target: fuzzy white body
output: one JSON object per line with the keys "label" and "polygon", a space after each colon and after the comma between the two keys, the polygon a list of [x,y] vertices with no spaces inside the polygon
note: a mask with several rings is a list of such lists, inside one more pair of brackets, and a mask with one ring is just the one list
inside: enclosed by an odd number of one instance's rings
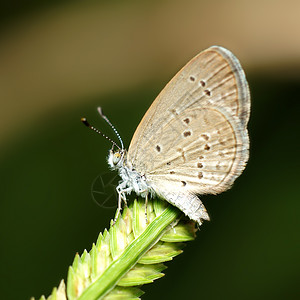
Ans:
{"label": "fuzzy white body", "polygon": [[116,188],[119,196],[119,201],[122,200],[126,201],[126,197],[125,194],[130,194],[133,190],[138,196],[142,196],[143,198],[147,198],[149,194],[153,196],[155,192],[146,181],[145,175],[141,174],[132,168],[127,162],[126,156],[127,154],[124,149],[123,153],[110,151],[107,161],[112,170],[117,170],[122,180],[121,180]]}

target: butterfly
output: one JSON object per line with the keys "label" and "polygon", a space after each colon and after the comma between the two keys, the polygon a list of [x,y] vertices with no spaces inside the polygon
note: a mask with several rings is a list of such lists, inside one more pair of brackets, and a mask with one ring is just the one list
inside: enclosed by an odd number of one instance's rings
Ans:
{"label": "butterfly", "polygon": [[[201,224],[203,220],[209,220],[209,215],[198,195],[217,194],[229,189],[237,177],[241,174],[245,167],[249,156],[249,140],[247,128],[250,112],[250,93],[245,74],[237,58],[228,50],[219,46],[213,46],[201,52],[186,64],[163,89],[147,111],[136,130],[131,141],[128,151],[124,148],[123,142],[115,128],[99,108],[100,115],[108,122],[115,132],[121,144],[120,146],[106,136],[112,143],[112,148],[109,152],[108,163],[112,170],[118,170],[121,180],[117,187],[118,197],[118,214],[121,209],[121,202],[126,200],[126,195],[134,192],[139,196],[144,197],[147,203],[148,198],[157,196],[167,201],[178,208],[191,219]],[[102,134],[99,130],[90,125],[85,118],[81,118],[85,125]]]}

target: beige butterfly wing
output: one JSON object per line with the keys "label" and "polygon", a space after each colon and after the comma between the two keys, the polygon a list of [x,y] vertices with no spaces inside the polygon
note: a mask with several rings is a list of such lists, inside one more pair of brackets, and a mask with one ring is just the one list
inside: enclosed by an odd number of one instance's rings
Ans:
{"label": "beige butterfly wing", "polygon": [[201,224],[201,219],[209,219],[208,215],[197,194],[216,194],[227,190],[244,169],[248,158],[249,141],[246,127],[249,119],[250,109],[250,93],[244,72],[238,60],[229,50],[214,45],[200,53],[184,66],[165,87],[152,104],[141,121],[132,139],[128,152],[127,160],[139,173],[144,174],[148,183],[158,195],[179,208],[192,219]]}

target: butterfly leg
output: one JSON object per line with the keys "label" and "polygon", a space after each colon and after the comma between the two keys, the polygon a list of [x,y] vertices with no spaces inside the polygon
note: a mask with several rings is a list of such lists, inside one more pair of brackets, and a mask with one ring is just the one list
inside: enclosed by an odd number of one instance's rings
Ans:
{"label": "butterfly leg", "polygon": [[114,219],[113,225],[115,224],[120,214],[122,208],[121,206],[122,200],[121,191],[120,193],[117,189],[118,193],[118,205],[117,212]]}
{"label": "butterfly leg", "polygon": [[122,190],[120,193],[121,202],[122,201],[123,201],[125,205],[126,208],[127,206],[127,200],[125,194],[126,191]]}
{"label": "butterfly leg", "polygon": [[113,225],[115,224],[120,214],[122,207],[122,199],[126,204],[126,198],[124,194],[124,188],[122,184],[121,184],[119,185],[118,185],[116,189],[118,194],[118,206],[116,216],[115,216]]}
{"label": "butterfly leg", "polygon": [[147,189],[143,189],[145,190],[140,190],[138,194],[139,195],[140,195],[145,198],[145,219],[147,225],[148,223],[147,211],[148,205],[148,198],[149,190]]}
{"label": "butterfly leg", "polygon": [[118,206],[116,215],[114,221],[113,225],[115,224],[119,216],[122,209],[122,201],[124,202],[126,207],[127,207],[126,195],[124,194],[129,193],[133,190],[132,189],[131,187],[127,188],[125,188],[124,184],[120,183],[122,184],[118,185],[116,189],[118,194]]}
{"label": "butterfly leg", "polygon": [[148,223],[147,212],[148,198],[148,193],[146,193],[145,198],[145,219],[147,225]]}

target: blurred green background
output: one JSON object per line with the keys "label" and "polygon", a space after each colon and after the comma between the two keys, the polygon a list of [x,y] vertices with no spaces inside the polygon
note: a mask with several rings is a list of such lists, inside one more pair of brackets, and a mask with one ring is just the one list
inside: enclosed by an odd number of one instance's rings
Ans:
{"label": "blurred green background", "polygon": [[0,120],[1,218],[0,228],[1,246],[1,299],[27,299],[31,296],[47,295],[64,278],[76,252],[82,253],[84,249],[90,250],[92,244],[114,215],[114,209],[100,207],[92,199],[92,184],[99,174],[108,171],[106,157],[110,146],[107,141],[86,129],[80,122],[80,117],[87,116],[90,121],[109,135],[114,136],[97,114],[96,107],[100,105],[120,132],[127,147],[139,121],[160,90],[187,61],[203,49],[215,44],[229,48],[240,60],[246,72],[252,95],[252,110],[249,128],[251,143],[250,159],[247,168],[231,190],[220,195],[202,197],[212,219],[204,224],[195,241],[188,244],[183,254],[167,264],[166,276],[143,288],[146,293],[142,299],[299,299],[299,167],[299,124],[300,76],[299,1],[232,1],[170,1],[23,1],[1,1],[0,18],[0,90],[1,116]]}

